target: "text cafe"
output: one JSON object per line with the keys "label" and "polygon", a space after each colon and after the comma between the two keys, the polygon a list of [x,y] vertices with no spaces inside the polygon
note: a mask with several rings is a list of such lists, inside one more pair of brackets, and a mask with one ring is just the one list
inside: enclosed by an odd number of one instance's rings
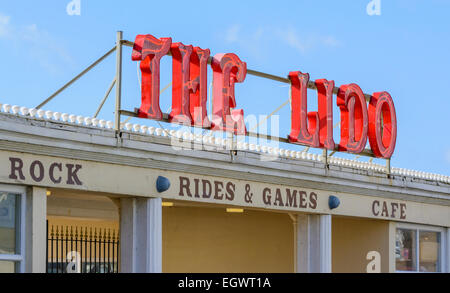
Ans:
{"label": "text cafe", "polygon": [[[150,35],[138,35],[133,42],[124,40],[122,32],[118,32],[115,46],[37,106],[0,104],[0,272],[96,273],[143,272],[263,272],[267,273],[346,272],[368,273],[387,272],[450,272],[450,176],[391,166],[397,135],[397,121],[393,98],[385,91],[367,94],[355,83],[335,87],[334,81],[325,79],[311,80],[309,74],[294,70],[283,77],[252,70],[234,53],[212,55],[209,50]],[[290,130],[280,129],[281,136],[253,132],[244,118],[251,109],[240,109],[236,88],[245,86],[246,75],[290,86]],[[95,115],[88,117],[51,109],[50,101],[114,52],[116,60],[115,77]],[[123,62],[139,61],[141,105],[133,110],[122,108]],[[163,99],[161,86],[164,60],[169,60],[171,68],[171,111],[165,114],[161,109]],[[111,91],[116,95],[114,117],[109,120],[98,115]],[[308,94],[317,93],[317,111],[308,111]],[[340,138],[332,134],[335,127],[340,127]],[[333,116],[333,107],[338,107],[340,117]]]}

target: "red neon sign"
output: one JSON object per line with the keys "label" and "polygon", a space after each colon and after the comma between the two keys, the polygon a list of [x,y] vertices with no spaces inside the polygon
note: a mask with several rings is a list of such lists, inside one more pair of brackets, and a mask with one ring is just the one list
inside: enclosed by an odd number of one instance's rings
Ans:
{"label": "red neon sign", "polygon": [[[164,119],[159,104],[160,82],[160,59],[170,52],[172,56],[172,110],[168,117],[170,122],[230,132],[244,136],[247,132],[244,120],[244,113],[242,109],[236,109],[235,84],[244,82],[247,71],[246,63],[241,61],[234,53],[216,54],[211,60],[211,67],[213,71],[213,109],[212,122],[207,117],[207,67],[210,56],[210,50],[172,42],[171,38],[156,38],[151,35],[137,35],[133,48],[132,61],[139,61],[142,74],[141,99],[141,106],[138,111],[138,117],[159,120]],[[367,105],[364,93],[355,83],[339,86],[336,103],[340,110],[341,134],[338,150],[354,153],[362,153],[368,140],[375,157],[390,158],[395,148],[397,132],[397,124],[394,103],[388,92],[375,92]],[[316,80],[315,84],[318,92],[318,112],[307,112],[307,91],[309,80],[309,74],[298,71],[290,72],[292,106],[291,117],[291,130],[288,142],[332,150],[336,148],[333,136],[333,96],[334,82],[323,79]]]}

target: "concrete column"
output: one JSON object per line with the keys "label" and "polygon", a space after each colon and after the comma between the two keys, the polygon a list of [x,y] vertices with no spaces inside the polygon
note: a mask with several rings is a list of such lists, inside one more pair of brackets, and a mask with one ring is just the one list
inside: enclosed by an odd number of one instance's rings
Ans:
{"label": "concrete column", "polygon": [[396,271],[396,259],[395,255],[396,239],[396,222],[391,221],[390,223],[389,221],[389,242],[388,246],[389,248],[389,252],[388,250],[389,255],[388,260],[389,258],[389,263],[388,272],[391,273],[395,273]]}
{"label": "concrete column", "polygon": [[446,245],[445,249],[446,253],[446,273],[450,273],[450,228],[447,228],[446,231],[446,240],[444,244],[445,245]]}
{"label": "concrete column", "polygon": [[132,198],[120,198],[120,225],[119,229],[120,233],[120,272],[129,273],[136,272],[136,267],[135,269],[137,251],[136,234],[136,199]]}
{"label": "concrete column", "polygon": [[331,215],[297,215],[296,248],[297,248],[296,257],[296,264],[297,272],[302,273],[331,273]]}
{"label": "concrete column", "polygon": [[295,273],[299,272],[298,263],[298,244],[297,246],[298,240],[298,219],[297,215],[291,214],[290,213],[288,214],[293,222],[294,240],[294,246],[293,244],[294,249],[293,253],[294,257],[294,271]]}
{"label": "concrete column", "polygon": [[46,223],[47,209],[47,190],[44,188],[32,187],[28,189],[26,197],[26,208],[25,248],[25,272],[30,273],[46,273],[46,260],[47,238],[47,227]]}
{"label": "concrete column", "polygon": [[160,198],[122,198],[120,201],[120,225],[121,257],[120,262],[121,272],[126,273],[162,273],[162,202]]}

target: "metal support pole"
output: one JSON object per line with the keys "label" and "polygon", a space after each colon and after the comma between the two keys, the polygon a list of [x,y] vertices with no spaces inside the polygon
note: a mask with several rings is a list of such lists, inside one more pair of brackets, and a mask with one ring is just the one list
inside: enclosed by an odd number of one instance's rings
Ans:
{"label": "metal support pole", "polygon": [[323,155],[323,159],[325,166],[325,168],[328,168],[328,151],[329,150],[325,149],[323,151],[322,157]]}
{"label": "metal support pole", "polygon": [[98,108],[96,112],[93,117],[94,118],[96,118],[99,113],[101,110],[109,95],[112,89],[113,88],[116,81],[115,82],[115,77],[107,91]]}
{"label": "metal support pole", "polygon": [[[236,149],[234,142],[234,134],[231,132],[226,132],[227,138],[229,140],[231,140],[231,143],[229,151],[230,151],[230,155],[232,162],[234,159],[234,153]],[[226,144],[225,147],[226,149],[228,146],[228,144]]]}
{"label": "metal support pole", "polygon": [[391,175],[391,160],[390,158],[386,160],[386,170],[388,177]]}
{"label": "metal support pole", "polygon": [[40,109],[41,108],[49,102],[60,93],[63,91],[72,84],[85,74],[102,61],[107,57],[115,50],[116,50],[116,47],[112,48],[108,52],[98,59],[88,67],[58,90],[36,107],[36,109]]}
{"label": "metal support pole", "polygon": [[[253,132],[248,132],[244,135],[251,137],[253,137],[268,140],[274,140],[285,143],[289,143],[289,139],[287,138],[278,137],[269,135],[255,133]],[[135,112],[124,110],[120,110],[120,113],[125,116],[134,117],[138,117],[138,114]],[[372,151],[368,149],[366,149],[358,155],[362,155],[360,156],[374,157],[374,155]],[[163,113],[163,117],[160,121],[166,122],[169,123],[169,114],[167,113]],[[338,150],[338,146],[336,146],[335,150],[330,153],[330,157],[335,154]],[[310,148],[310,147],[307,146],[303,151],[304,152],[308,152]],[[304,145],[302,144],[297,144],[300,145]],[[192,126],[195,127],[197,126]]]}
{"label": "metal support pole", "polygon": [[[263,78],[272,80],[288,84],[290,83],[290,79],[285,77],[282,77],[258,71],[257,70],[247,69],[247,73],[251,75],[257,76]],[[316,90],[317,88],[315,82],[316,81],[310,80],[308,83],[307,87],[310,89]],[[122,41],[125,46],[133,47],[134,43],[130,41]],[[333,94],[337,95],[339,90],[339,88],[334,86],[333,90]],[[371,96],[370,94],[364,94],[367,102],[370,102]],[[213,57],[209,57],[208,62],[210,65]],[[167,54],[167,55],[171,55],[170,50]]]}
{"label": "metal support pole", "polygon": [[117,134],[119,133],[120,129],[120,120],[121,98],[121,94],[122,60],[122,42],[123,32],[118,30],[117,34],[116,47],[116,79],[115,77],[116,85],[116,94],[115,117],[115,130]]}

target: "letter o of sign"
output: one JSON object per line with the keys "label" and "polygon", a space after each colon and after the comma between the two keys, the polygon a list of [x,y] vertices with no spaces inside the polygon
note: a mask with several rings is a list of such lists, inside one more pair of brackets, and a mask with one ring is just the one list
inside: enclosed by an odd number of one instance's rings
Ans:
{"label": "letter o of sign", "polygon": [[[35,160],[37,161],[33,161],[30,166],[30,174],[32,178],[35,182],[40,182],[43,180],[44,176],[44,167],[41,161]],[[39,175],[37,176],[35,172],[36,172],[36,166],[38,167],[39,171]]]}
{"label": "letter o of sign", "polygon": [[370,145],[373,152],[376,157],[390,158],[394,151],[396,143],[397,129],[396,113],[393,101],[389,93],[385,92],[378,92],[373,94],[370,102],[368,111],[369,117],[369,129],[368,133]]}

